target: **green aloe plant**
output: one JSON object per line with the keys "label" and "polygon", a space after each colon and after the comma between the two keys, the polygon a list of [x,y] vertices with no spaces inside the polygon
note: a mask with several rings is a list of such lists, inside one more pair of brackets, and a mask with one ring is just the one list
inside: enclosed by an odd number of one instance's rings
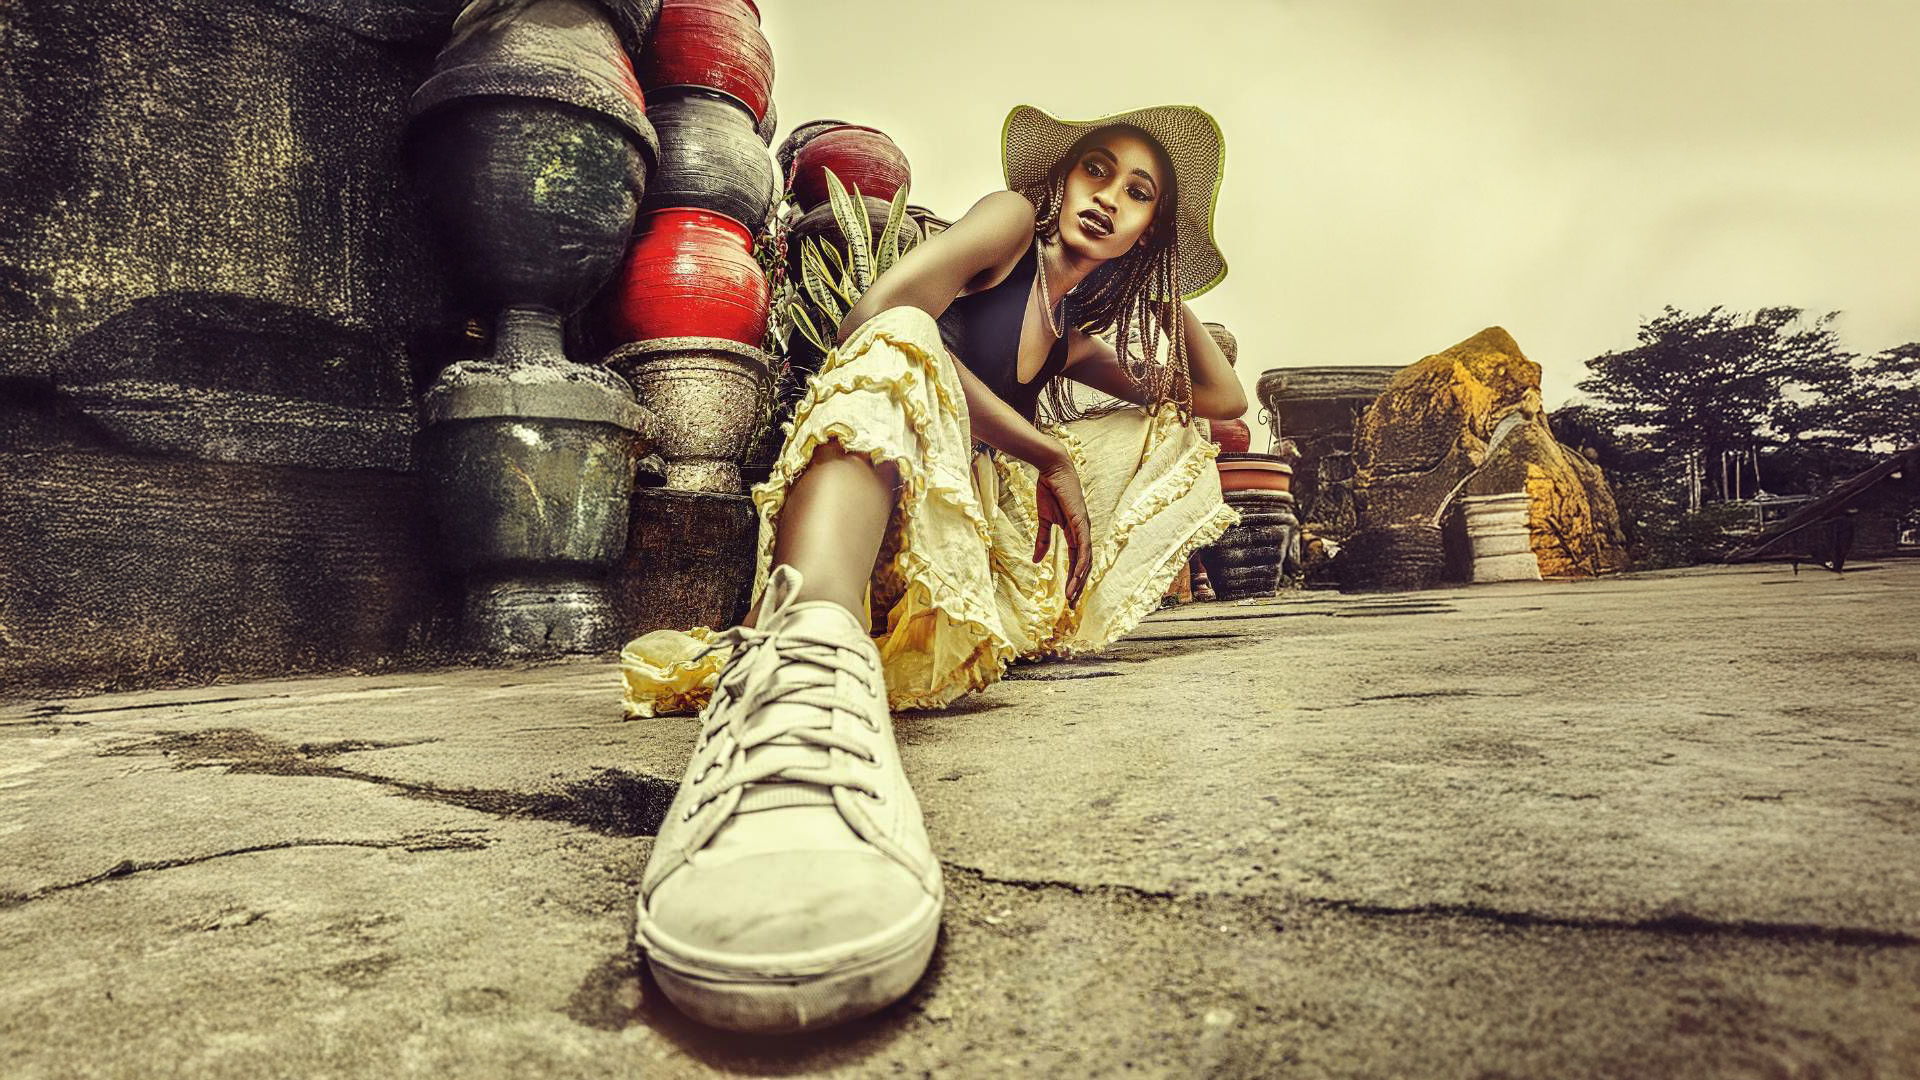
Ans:
{"label": "green aloe plant", "polygon": [[825,173],[831,208],[847,247],[843,256],[840,246],[809,237],[803,241],[800,262],[800,282],[794,283],[784,306],[787,322],[823,355],[832,349],[842,321],[864,292],[918,241],[917,234],[903,229],[909,190],[903,185],[893,198],[884,227],[877,238],[872,235],[872,225],[857,185],[850,191],[829,168]]}

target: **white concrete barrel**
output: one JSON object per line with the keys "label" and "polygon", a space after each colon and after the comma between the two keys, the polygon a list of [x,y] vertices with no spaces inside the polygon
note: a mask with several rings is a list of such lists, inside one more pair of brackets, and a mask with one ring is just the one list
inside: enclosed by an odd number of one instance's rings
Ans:
{"label": "white concrete barrel", "polygon": [[1510,494],[1462,497],[1462,504],[1473,561],[1472,581],[1477,582],[1541,580],[1538,562],[1531,548],[1529,494],[1521,492]]}

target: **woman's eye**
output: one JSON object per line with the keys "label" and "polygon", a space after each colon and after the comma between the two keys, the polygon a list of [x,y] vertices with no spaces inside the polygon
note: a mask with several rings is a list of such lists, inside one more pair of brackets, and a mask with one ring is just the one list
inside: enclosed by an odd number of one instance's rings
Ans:
{"label": "woman's eye", "polygon": [[1084,165],[1086,171],[1092,176],[1099,177],[1104,175],[1104,169],[1102,165],[1096,161],[1092,160],[1088,160]]}
{"label": "woman's eye", "polygon": [[1136,187],[1129,189],[1130,193],[1136,200],[1144,202],[1150,201],[1151,197],[1145,190]]}

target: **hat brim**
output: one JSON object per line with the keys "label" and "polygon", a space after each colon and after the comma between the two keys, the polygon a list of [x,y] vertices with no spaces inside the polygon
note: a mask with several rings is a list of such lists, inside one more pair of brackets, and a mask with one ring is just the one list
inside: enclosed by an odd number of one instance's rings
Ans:
{"label": "hat brim", "polygon": [[1157,141],[1171,160],[1175,173],[1178,204],[1174,210],[1178,247],[1177,282],[1183,298],[1195,298],[1221,283],[1229,269],[1212,233],[1225,163],[1224,137],[1216,121],[1205,111],[1190,105],[1153,106],[1090,120],[1068,121],[1056,118],[1031,105],[1019,105],[1009,112],[1002,127],[1003,168],[1009,189],[1024,190],[1039,184],[1058,160],[1087,132],[1114,125],[1128,125],[1142,130]]}

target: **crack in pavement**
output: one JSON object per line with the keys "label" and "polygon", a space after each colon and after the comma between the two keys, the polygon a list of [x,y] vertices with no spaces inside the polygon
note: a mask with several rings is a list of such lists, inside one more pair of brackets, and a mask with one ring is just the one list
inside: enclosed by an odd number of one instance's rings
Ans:
{"label": "crack in pavement", "polygon": [[[1432,904],[1397,906],[1309,897],[1289,897],[1287,902],[1310,908],[1343,912],[1367,917],[1466,918],[1509,926],[1649,933],[1671,936],[1727,936],[1785,942],[1825,943],[1834,945],[1903,948],[1920,947],[1920,937],[1896,931],[1750,920],[1718,920],[1688,913],[1676,913],[1649,919],[1576,918],[1497,909],[1478,905]],[[1118,883],[1087,884],[1056,879],[996,877],[976,867],[942,861],[942,868],[983,884],[1007,886],[1031,892],[1063,892],[1078,896],[1120,896],[1147,903],[1169,904],[1226,902],[1252,909],[1276,930],[1284,929],[1279,915],[1272,912],[1266,898],[1201,892],[1185,894]]]}
{"label": "crack in pavement", "polygon": [[236,727],[188,733],[171,733],[102,751],[106,757],[156,753],[175,760],[177,769],[224,767],[230,773],[351,780],[386,787],[404,796],[464,808],[503,818],[527,817],[583,826],[601,834],[626,837],[655,835],[677,791],[676,782],[614,768],[599,769],[586,778],[565,783],[556,790],[531,792],[500,789],[451,788],[368,773],[332,764],[330,759],[344,753],[415,746],[442,741],[434,738],[392,743],[361,740],[293,744]]}
{"label": "crack in pavement", "polygon": [[1780,941],[1817,942],[1842,945],[1907,948],[1920,946],[1920,937],[1902,932],[1754,920],[1720,920],[1683,912],[1647,919],[1574,918],[1504,910],[1475,905],[1431,904],[1405,906],[1379,905],[1319,898],[1300,898],[1302,904],[1368,916],[1463,917],[1522,927],[1553,927],[1580,930],[1610,930],[1652,933],[1673,936],[1730,936]]}
{"label": "crack in pavement", "polygon": [[227,696],[176,701],[154,702],[86,708],[73,708],[61,703],[47,703],[36,705],[31,711],[33,715],[46,717],[88,715],[172,708],[185,708],[211,704],[258,701],[290,698],[291,694],[281,694]]}
{"label": "crack in pavement", "polygon": [[1116,883],[1085,884],[1057,879],[1031,878],[1006,878],[994,876],[979,868],[942,860],[943,869],[974,879],[978,883],[1006,886],[1033,892],[1064,891],[1077,896],[1106,895],[1123,896],[1144,901],[1179,902],[1183,897],[1170,891],[1149,890],[1138,886]]}
{"label": "crack in pavement", "polygon": [[461,835],[480,830],[454,830],[439,832],[410,833],[392,840],[343,840],[299,839],[247,846],[207,854],[146,862],[124,860],[95,875],[74,881],[45,886],[26,893],[0,892],[0,910],[8,909],[58,893],[144,873],[174,869],[234,856],[289,849],[339,847],[391,850],[398,849],[413,852],[485,850],[491,843],[482,836]]}

